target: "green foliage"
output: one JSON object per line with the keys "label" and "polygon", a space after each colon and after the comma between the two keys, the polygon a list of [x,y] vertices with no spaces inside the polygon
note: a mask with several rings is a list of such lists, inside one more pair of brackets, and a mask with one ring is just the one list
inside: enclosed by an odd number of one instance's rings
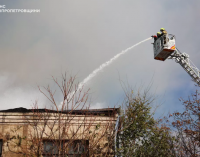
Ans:
{"label": "green foliage", "polygon": [[149,157],[155,157],[157,156],[162,157],[169,156],[173,156],[170,150],[172,146],[172,144],[170,144],[171,139],[169,131],[169,128],[163,126],[159,127],[159,122],[154,119],[152,114],[151,111],[151,106],[150,106],[153,100],[151,96],[148,98],[146,93],[143,93],[145,94],[141,96],[139,92],[138,95],[133,97],[133,91],[132,94],[127,96],[126,107],[125,112],[123,116],[121,116],[120,122],[122,126],[122,129],[119,138],[120,145],[117,154],[121,156],[128,157]]}

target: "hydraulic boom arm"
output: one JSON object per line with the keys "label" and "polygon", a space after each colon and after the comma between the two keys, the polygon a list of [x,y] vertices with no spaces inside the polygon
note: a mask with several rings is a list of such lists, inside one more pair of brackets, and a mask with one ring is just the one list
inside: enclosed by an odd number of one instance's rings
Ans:
{"label": "hydraulic boom arm", "polygon": [[168,59],[174,59],[175,61],[175,62],[179,63],[188,74],[192,77],[193,81],[197,83],[199,87],[200,85],[200,71],[192,62],[189,58],[189,55],[185,53],[182,53],[176,48],[175,52],[173,54],[172,53]]}

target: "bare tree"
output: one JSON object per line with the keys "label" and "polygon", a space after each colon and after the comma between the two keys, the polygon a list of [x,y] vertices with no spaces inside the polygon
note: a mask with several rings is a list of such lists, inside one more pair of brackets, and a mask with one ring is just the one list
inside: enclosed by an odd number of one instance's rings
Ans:
{"label": "bare tree", "polygon": [[185,157],[189,156],[193,157],[200,156],[200,100],[199,95],[200,95],[199,90],[194,93],[186,100],[182,98],[179,100],[183,103],[182,104],[184,108],[182,113],[177,111],[172,114],[169,114],[169,117],[173,118],[173,121],[169,120],[168,123],[171,123],[171,127],[172,127],[174,131],[175,145],[175,151],[177,155],[178,156]]}
{"label": "bare tree", "polygon": [[[32,111],[22,115],[23,121],[19,126],[2,135],[6,142],[6,146],[9,152],[29,157],[36,156],[36,157],[45,156],[72,156],[76,157],[83,156],[114,156],[114,141],[116,133],[115,126],[117,115],[117,109],[107,109],[103,112],[99,110],[90,110],[89,89],[84,92],[83,87],[79,88],[75,81],[76,77],[71,77],[67,79],[66,74],[62,76],[62,83],[60,84],[56,78],[52,77],[54,82],[62,93],[63,99],[61,103],[57,103],[55,99],[55,91],[51,90],[50,86],[41,88],[39,87],[40,92],[52,103],[52,109],[39,109],[37,102],[34,103]],[[22,127],[26,133],[25,135],[21,133]]]}

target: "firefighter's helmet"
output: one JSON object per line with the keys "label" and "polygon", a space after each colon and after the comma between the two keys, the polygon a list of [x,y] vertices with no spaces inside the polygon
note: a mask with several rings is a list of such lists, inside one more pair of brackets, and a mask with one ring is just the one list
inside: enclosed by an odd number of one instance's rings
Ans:
{"label": "firefighter's helmet", "polygon": [[161,35],[161,32],[157,32],[157,35]]}
{"label": "firefighter's helmet", "polygon": [[163,28],[161,28],[160,31],[165,31],[165,29]]}

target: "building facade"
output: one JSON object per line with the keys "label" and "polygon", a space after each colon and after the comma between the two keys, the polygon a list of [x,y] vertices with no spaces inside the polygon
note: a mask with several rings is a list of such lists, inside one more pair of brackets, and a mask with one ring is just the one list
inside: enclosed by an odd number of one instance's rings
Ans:
{"label": "building facade", "polygon": [[116,127],[119,114],[119,109],[114,108],[102,109],[75,110],[61,111],[52,110],[46,109],[36,109],[17,108],[13,109],[4,110],[0,111],[0,155],[3,157],[17,157],[21,156],[40,157],[57,157],[61,156],[68,157],[105,156],[115,156],[115,139],[117,132]]}

